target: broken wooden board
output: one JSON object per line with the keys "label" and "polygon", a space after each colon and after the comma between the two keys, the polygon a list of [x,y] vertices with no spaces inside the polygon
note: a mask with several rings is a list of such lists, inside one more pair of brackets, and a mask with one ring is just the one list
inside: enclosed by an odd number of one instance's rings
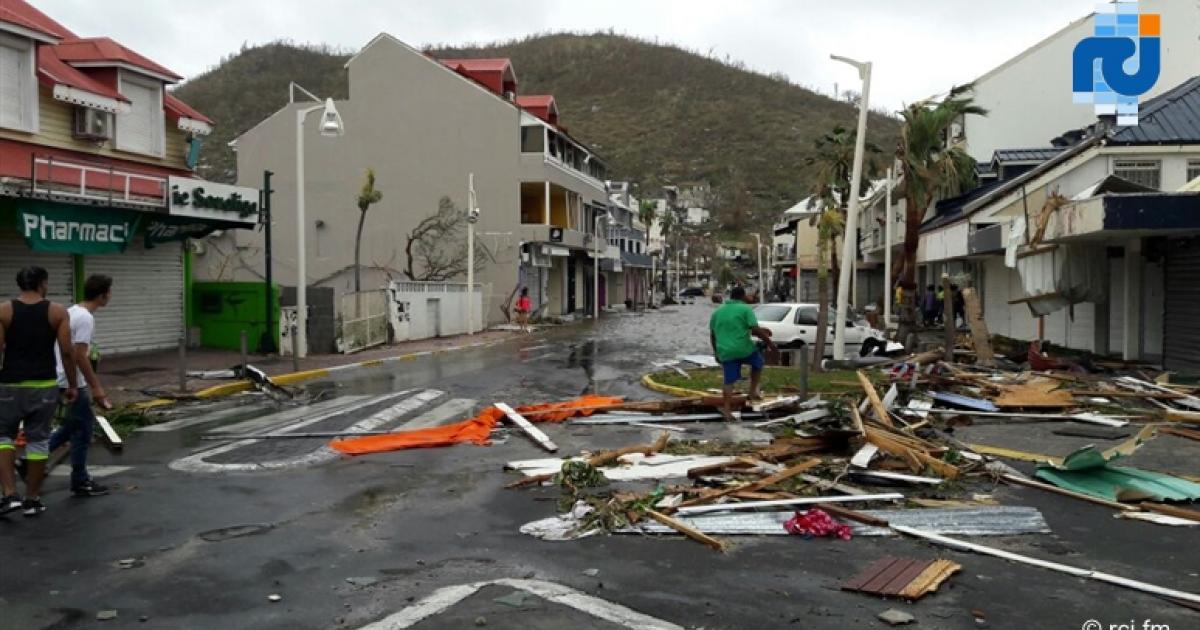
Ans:
{"label": "broken wooden board", "polygon": [[727,545],[724,542],[714,538],[678,520],[653,510],[647,510],[646,513],[652,519],[692,539],[707,545],[721,552],[725,551]]}
{"label": "broken wooden board", "polygon": [[526,419],[507,404],[502,402],[497,402],[493,405],[507,416],[509,420],[520,428],[536,442],[541,447],[550,452],[556,452],[558,448],[556,444],[543,432],[535,427]]}
{"label": "broken wooden board", "polygon": [[856,452],[849,463],[853,466],[860,468],[867,468],[870,462],[875,456],[879,450],[878,446],[868,443]]}
{"label": "broken wooden board", "polygon": [[122,450],[124,445],[123,440],[111,425],[109,421],[104,416],[96,415],[96,423],[101,429],[101,434],[105,443],[111,450],[118,451]]}
{"label": "broken wooden board", "polygon": [[755,492],[779,483],[806,472],[822,463],[820,459],[811,459],[802,463],[754,482],[743,484],[725,489],[717,493],[700,497],[681,503],[681,510],[691,506],[697,506],[737,492]]}
{"label": "broken wooden board", "polygon": [[888,426],[894,426],[887,409],[870,380],[862,370],[857,370],[856,374],[861,385],[869,401],[877,416],[879,421]]}
{"label": "broken wooden board", "polygon": [[897,493],[881,493],[883,494],[821,497],[805,497],[768,501],[754,501],[738,503],[726,503],[711,505],[689,505],[685,502],[675,511],[679,516],[716,512],[733,511],[771,507],[786,507],[824,503],[860,502],[877,501],[896,501],[905,499],[904,495]]}
{"label": "broken wooden board", "polygon": [[977,365],[988,367],[995,366],[995,357],[987,327],[978,295],[973,288],[968,287],[961,289],[965,307],[965,316],[970,329],[974,348],[977,356]]}
{"label": "broken wooden board", "polygon": [[842,590],[861,592],[886,597],[898,597],[913,601],[935,591],[949,577],[962,569],[961,565],[944,559],[932,560],[892,557],[888,556],[878,561],[842,585]]}
{"label": "broken wooden board", "polygon": [[993,404],[1000,408],[1054,408],[1059,409],[1075,406],[1073,394],[1068,390],[1059,388],[1059,382],[1051,379],[1035,377],[1023,383],[997,385],[1002,393],[993,399]]}

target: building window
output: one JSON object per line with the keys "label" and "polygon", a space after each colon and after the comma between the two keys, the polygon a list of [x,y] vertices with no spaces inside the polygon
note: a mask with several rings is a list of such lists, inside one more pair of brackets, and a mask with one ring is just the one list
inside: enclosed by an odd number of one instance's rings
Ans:
{"label": "building window", "polygon": [[37,115],[37,85],[34,72],[34,47],[32,41],[15,38],[0,34],[0,127],[33,133],[38,132]]}
{"label": "building window", "polygon": [[1191,182],[1200,177],[1200,159],[1190,159],[1187,164],[1187,182]]}
{"label": "building window", "polygon": [[524,153],[543,153],[545,145],[545,128],[539,125],[521,127],[521,151]]}
{"label": "building window", "polygon": [[1114,163],[1113,174],[1129,181],[1157,190],[1161,188],[1161,162],[1157,160],[1116,160]]}
{"label": "building window", "polygon": [[116,133],[116,148],[123,151],[161,157],[165,154],[165,128],[163,104],[163,86],[160,81],[134,75],[123,70],[120,75],[119,92],[130,101],[130,111],[117,116]]}

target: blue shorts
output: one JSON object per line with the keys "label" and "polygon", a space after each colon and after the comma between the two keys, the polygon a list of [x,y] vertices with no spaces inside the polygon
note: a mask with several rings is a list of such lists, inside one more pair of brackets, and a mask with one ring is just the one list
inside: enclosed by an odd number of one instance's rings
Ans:
{"label": "blue shorts", "polygon": [[744,365],[749,365],[752,371],[761,371],[765,363],[762,352],[757,350],[749,356],[737,359],[722,362],[725,385],[734,385],[741,377],[741,367]]}

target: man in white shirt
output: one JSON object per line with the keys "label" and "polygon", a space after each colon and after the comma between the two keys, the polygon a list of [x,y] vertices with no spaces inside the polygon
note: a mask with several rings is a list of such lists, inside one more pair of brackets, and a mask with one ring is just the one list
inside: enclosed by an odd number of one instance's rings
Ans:
{"label": "man in white shirt", "polygon": [[[101,496],[109,493],[107,488],[94,482],[90,477],[86,468],[88,448],[92,440],[93,428],[96,421],[91,405],[93,401],[103,409],[112,409],[111,405],[94,369],[92,361],[92,342],[95,324],[94,313],[109,304],[111,296],[112,278],[104,275],[91,275],[84,283],[84,301],[69,308],[73,357],[78,368],[79,395],[67,410],[62,424],[51,436],[49,448],[51,453],[68,441],[71,445],[70,459],[72,468],[70,480],[72,495],[79,497]],[[65,388],[67,381],[61,358],[56,349],[59,388]]]}

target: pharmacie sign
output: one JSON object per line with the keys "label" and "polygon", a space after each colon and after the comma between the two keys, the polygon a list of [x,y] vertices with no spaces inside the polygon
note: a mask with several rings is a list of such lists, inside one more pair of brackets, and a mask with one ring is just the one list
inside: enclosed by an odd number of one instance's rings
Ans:
{"label": "pharmacie sign", "polygon": [[211,220],[248,225],[256,225],[259,221],[259,190],[252,188],[228,185],[197,179],[177,177],[168,177],[169,195],[168,213],[172,216]]}
{"label": "pharmacie sign", "polygon": [[134,236],[137,229],[140,214],[133,211],[110,209],[98,209],[37,202],[28,202],[19,206],[16,213],[17,227],[29,247],[35,251],[80,254],[122,253]]}

